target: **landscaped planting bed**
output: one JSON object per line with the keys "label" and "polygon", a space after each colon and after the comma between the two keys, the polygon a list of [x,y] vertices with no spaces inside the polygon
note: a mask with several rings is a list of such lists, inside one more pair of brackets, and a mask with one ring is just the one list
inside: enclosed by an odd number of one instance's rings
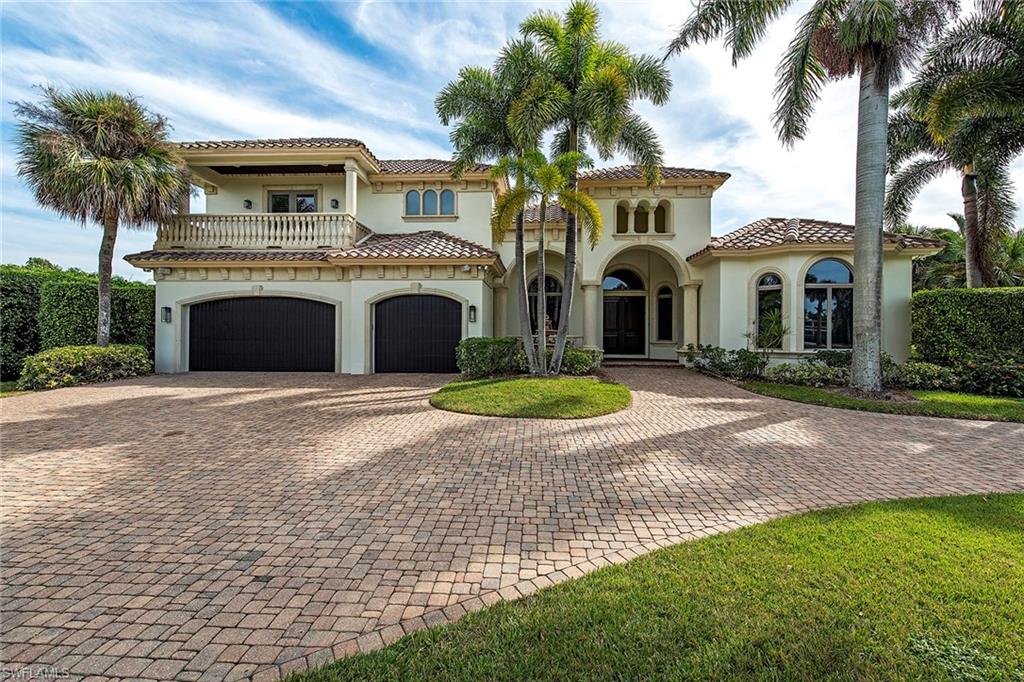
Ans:
{"label": "landscaped planting bed", "polygon": [[454,624],[417,632],[384,649],[340,661],[299,677],[303,682],[365,679],[532,680],[652,679],[1019,680],[1024,673],[1024,629],[1020,628],[1024,570],[1024,494],[895,501],[809,513],[679,545],[541,591],[529,598],[497,605],[469,615]]}

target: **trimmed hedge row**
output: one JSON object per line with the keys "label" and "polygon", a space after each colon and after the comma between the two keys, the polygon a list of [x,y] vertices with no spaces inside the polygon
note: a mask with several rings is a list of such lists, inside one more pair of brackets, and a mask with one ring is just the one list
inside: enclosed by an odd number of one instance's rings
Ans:
{"label": "trimmed hedge row", "polygon": [[912,335],[915,353],[921,360],[947,366],[955,365],[981,357],[1024,357],[1024,287],[1008,288],[927,290],[914,293],[912,297]]}
{"label": "trimmed hedge row", "polygon": [[151,373],[152,365],[148,349],[138,345],[112,345],[105,347],[90,345],[56,347],[25,358],[18,386],[19,390],[32,390],[51,389],[82,384],[103,382]]}
{"label": "trimmed hedge row", "polygon": [[[457,367],[467,378],[476,378],[490,376],[499,376],[524,373],[529,370],[525,352],[518,337],[475,337],[465,339],[458,344],[456,351]],[[561,370],[562,375],[582,376],[592,374],[599,369],[604,353],[597,349],[571,347],[566,347]],[[552,353],[548,350],[549,360]]]}
{"label": "trimmed hedge row", "polygon": [[[6,380],[19,377],[24,358],[47,348],[73,344],[87,344],[95,341],[96,299],[96,276],[76,270],[64,270],[53,267],[2,265],[0,269],[0,376]],[[142,344],[152,352],[155,310],[155,290],[152,286],[114,278],[112,289],[112,341],[116,343]]]}

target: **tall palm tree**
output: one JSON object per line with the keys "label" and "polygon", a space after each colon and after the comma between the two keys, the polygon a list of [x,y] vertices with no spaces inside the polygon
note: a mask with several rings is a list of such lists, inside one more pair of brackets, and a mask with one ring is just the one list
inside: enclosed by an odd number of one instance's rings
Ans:
{"label": "tall palm tree", "polygon": [[[668,100],[671,84],[669,72],[661,61],[651,57],[634,55],[622,44],[601,39],[599,31],[599,10],[590,0],[573,0],[563,16],[545,11],[535,13],[522,22],[520,30],[525,37],[535,40],[543,57],[544,74],[534,81],[521,106],[514,110],[511,119],[515,132],[529,138],[553,128],[555,132],[553,154],[586,152],[586,143],[590,144],[601,158],[609,159],[618,151],[643,168],[649,185],[658,184],[663,152],[654,130],[633,109],[634,102],[644,99],[661,106]],[[567,341],[575,288],[577,257],[577,216],[570,211],[567,219],[562,300],[552,364],[554,373],[559,372]],[[577,189],[577,175],[574,170],[567,178],[569,187]],[[533,104],[543,99],[543,108]]]}
{"label": "tall palm tree", "polygon": [[[927,45],[936,38],[957,7],[957,0],[815,0],[800,19],[797,29],[777,70],[775,128],[783,144],[791,145],[806,134],[807,124],[822,87],[828,81],[859,75],[859,88],[855,204],[854,270],[854,335],[851,382],[854,387],[870,391],[882,390],[881,340],[882,218],[885,184],[886,143],[889,90]],[[784,13],[796,0],[702,0],[670,45],[666,57],[697,44],[723,37],[735,63],[751,54],[772,21]]]}
{"label": "tall palm tree", "polygon": [[[922,187],[945,170],[954,169],[960,171],[965,223],[967,286],[993,286],[996,279],[991,250],[1012,227],[1013,203],[1007,166],[1024,150],[1024,105],[1012,106],[1014,85],[1023,83],[1024,24],[1019,3],[979,2],[975,12],[949,29],[925,55],[924,62],[912,82],[893,97],[893,103],[899,110],[890,117],[889,148],[889,168],[896,173],[887,191],[886,218],[890,225],[903,221],[913,200]],[[1000,87],[1004,95],[997,106],[960,106],[973,100],[978,71],[984,72],[989,87]],[[950,93],[960,92],[965,84],[972,84],[963,95],[950,99]]]}
{"label": "tall palm tree", "polygon": [[17,118],[18,173],[30,185],[38,202],[66,217],[85,223],[95,220],[103,229],[99,255],[98,286],[97,344],[104,347],[110,343],[112,258],[119,226],[139,227],[156,222],[175,211],[190,192],[190,176],[186,165],[167,136],[170,129],[165,118],[147,111],[135,97],[115,93],[80,90],[61,91],[46,85],[41,102],[17,102],[14,107]]}
{"label": "tall palm tree", "polygon": [[[443,125],[455,124],[449,136],[455,152],[454,177],[459,177],[467,169],[484,160],[496,161],[503,158],[520,154],[537,146],[537,140],[514,136],[509,126],[511,110],[520,102],[525,90],[540,68],[540,56],[530,41],[511,41],[502,49],[492,69],[468,66],[461,70],[458,78],[445,86],[435,99],[435,109]],[[539,366],[531,332],[525,264],[525,235],[524,216],[520,212],[515,221],[516,288],[519,304],[519,319],[520,333],[531,372],[539,372]]]}
{"label": "tall palm tree", "polygon": [[[553,198],[568,212],[576,215],[592,247],[597,244],[603,230],[603,220],[597,205],[590,196],[573,188],[569,180],[581,166],[591,165],[589,159],[579,152],[563,153],[550,162],[537,149],[516,157],[505,157],[491,170],[495,177],[516,177],[522,180],[497,200],[491,221],[494,240],[500,241],[529,203],[539,202],[538,253],[538,299],[536,303],[538,322],[538,355],[539,373],[547,374],[549,370],[546,347],[546,288],[543,284],[546,277],[545,240],[546,220],[546,208]],[[558,371],[553,358],[550,368],[554,374]]]}
{"label": "tall palm tree", "polygon": [[963,235],[963,218],[961,214],[949,213],[950,218],[956,222],[958,229],[938,228],[911,225],[905,223],[891,228],[894,233],[918,235],[941,240],[944,244],[943,249],[935,255],[914,259],[912,266],[912,290],[943,288],[963,288],[966,282],[965,242]]}

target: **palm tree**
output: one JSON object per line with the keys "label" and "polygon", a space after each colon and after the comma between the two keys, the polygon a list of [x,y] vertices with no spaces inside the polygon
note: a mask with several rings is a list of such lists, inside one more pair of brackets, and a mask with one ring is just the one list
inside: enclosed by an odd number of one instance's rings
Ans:
{"label": "palm tree", "polygon": [[[948,169],[960,170],[965,223],[967,283],[968,287],[993,286],[996,280],[991,250],[1012,227],[1013,204],[1007,166],[1024,150],[1024,105],[1012,106],[1014,85],[1023,83],[1021,53],[1024,49],[1024,28],[1018,3],[980,2],[974,14],[956,24],[930,49],[913,81],[892,99],[898,110],[890,118],[889,145],[889,170],[896,172],[886,195],[886,221],[891,225],[903,222],[917,193],[931,180]],[[978,71],[985,73],[990,87],[1001,87],[1005,93],[998,106],[960,106],[976,95],[974,88]],[[994,74],[1001,74],[1002,82],[993,81]],[[950,93],[960,92],[964,95],[950,99]],[[963,93],[964,84],[974,84]]]}
{"label": "palm tree", "polygon": [[[495,160],[520,154],[527,148],[536,148],[537,140],[522,140],[513,135],[509,125],[510,112],[521,100],[523,93],[539,69],[540,57],[530,41],[512,41],[504,47],[492,68],[464,67],[456,80],[448,83],[435,100],[436,113],[445,126],[456,123],[450,134],[456,160],[453,176],[458,177],[467,169],[484,160]],[[537,373],[539,369],[531,332],[525,264],[524,217],[520,212],[515,221],[515,258],[517,266],[516,286],[519,303],[520,333],[531,372]],[[522,178],[517,178],[517,184],[522,184]]]}
{"label": "palm tree", "polygon": [[[634,56],[624,45],[599,38],[599,11],[590,0],[574,0],[561,18],[554,12],[538,12],[525,19],[520,28],[522,35],[536,41],[543,58],[544,72],[533,83],[521,105],[513,111],[511,122],[517,134],[530,139],[553,127],[555,134],[553,154],[585,152],[587,141],[602,159],[609,159],[618,151],[643,168],[648,184],[658,184],[663,151],[652,128],[632,109],[635,101],[645,99],[657,105],[667,102],[672,84],[668,71],[660,60],[645,56]],[[559,373],[567,341],[575,287],[577,256],[577,216],[570,211],[566,225],[563,294],[552,364],[554,373]],[[567,178],[569,188],[577,190],[577,174],[573,170]],[[536,106],[539,99],[545,106]]]}
{"label": "palm tree", "polygon": [[[495,177],[515,177],[522,180],[497,200],[491,220],[492,233],[495,241],[501,241],[508,230],[527,205],[533,202],[539,202],[538,253],[538,289],[536,306],[538,321],[538,362],[540,374],[548,374],[546,343],[546,288],[543,284],[546,278],[545,247],[546,211],[549,201],[555,198],[567,212],[576,214],[592,248],[597,243],[603,230],[603,220],[597,205],[590,196],[573,188],[569,180],[581,166],[591,165],[589,159],[579,152],[564,153],[549,162],[540,151],[533,150],[516,157],[503,157],[491,171]],[[551,371],[558,373],[552,357]]]}
{"label": "palm tree", "polygon": [[994,268],[996,275],[996,286],[1024,286],[1024,227],[1004,234],[996,245],[994,257]]}
{"label": "palm tree", "polygon": [[914,290],[941,288],[964,288],[966,281],[965,240],[963,234],[964,219],[961,214],[949,213],[950,218],[956,222],[958,229],[934,228],[904,224],[891,228],[895,233],[918,235],[941,240],[945,245],[940,252],[931,256],[914,259],[912,266],[912,286]]}
{"label": "palm tree", "polygon": [[[889,90],[928,43],[935,39],[958,5],[955,0],[815,0],[804,14],[777,70],[775,128],[782,142],[790,146],[805,135],[809,118],[825,82],[859,75],[854,254],[854,335],[851,382],[854,387],[869,391],[882,390],[881,345],[882,218],[884,194]],[[796,0],[702,0],[671,43],[666,57],[694,45],[723,37],[735,63],[751,54],[771,23],[793,5]]]}
{"label": "palm tree", "polygon": [[148,112],[135,97],[108,92],[77,90],[62,91],[48,85],[42,88],[43,97],[41,103],[19,102],[14,105],[17,118],[18,172],[32,188],[38,203],[66,217],[85,223],[94,221],[102,225],[103,233],[99,252],[97,344],[104,347],[110,343],[112,258],[119,226],[139,227],[156,222],[175,211],[190,191],[190,176],[185,163],[167,138],[169,127],[165,118]]}

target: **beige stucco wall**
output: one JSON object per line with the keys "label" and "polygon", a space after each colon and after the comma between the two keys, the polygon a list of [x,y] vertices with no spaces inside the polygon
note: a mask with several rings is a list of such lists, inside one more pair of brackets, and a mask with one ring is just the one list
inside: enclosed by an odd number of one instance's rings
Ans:
{"label": "beige stucco wall", "polygon": [[[257,213],[270,212],[267,203],[267,193],[269,189],[316,189],[319,194],[319,212],[343,212],[345,208],[345,175],[297,176],[273,176],[236,178],[225,181],[215,194],[207,194],[206,199],[206,213],[216,214]],[[253,208],[249,210],[244,209],[244,200],[252,201]],[[339,208],[333,210],[330,205],[331,199],[337,199]]]}
{"label": "beige stucco wall", "polygon": [[[814,252],[801,251],[740,258],[724,258],[702,266],[703,282],[701,294],[701,343],[718,345],[728,348],[746,348],[749,340],[743,335],[752,329],[755,314],[756,282],[766,272],[776,272],[783,277],[784,321],[790,330],[782,350],[793,353],[803,352],[803,329],[802,325],[803,283],[806,272],[814,263],[824,258],[836,258],[852,266],[852,254],[848,251],[839,252],[823,250]],[[900,362],[907,358],[910,341],[909,303],[911,292],[911,257],[892,253],[886,256],[883,267],[883,316],[882,325],[883,349]]]}
{"label": "beige stucco wall", "polygon": [[[242,280],[239,270],[229,271],[233,280],[199,280],[192,270],[186,280],[170,279],[157,282],[156,309],[156,372],[183,372],[188,370],[188,308],[190,304],[212,299],[255,296],[293,296],[322,301],[336,306],[336,371],[356,374],[372,372],[372,303],[394,295],[421,294],[444,295],[460,302],[463,307],[463,338],[491,334],[491,288],[481,279],[453,280],[363,280],[341,281],[334,279],[335,271],[329,268],[322,269],[319,281],[310,279],[307,270],[297,269],[294,280],[284,280],[286,269],[275,269],[272,279],[266,279],[263,270],[254,268],[250,280]],[[172,308],[172,323],[162,323],[160,310],[165,306]],[[477,307],[477,322],[468,322],[470,305]]]}
{"label": "beige stucco wall", "polygon": [[[484,246],[490,246],[492,241],[489,223],[493,200],[491,189],[480,189],[478,184],[474,185],[475,189],[461,189],[461,183],[443,183],[443,189],[452,189],[456,195],[456,218],[444,217],[429,218],[421,216],[417,219],[403,217],[406,190],[415,189],[422,192],[421,183],[406,183],[403,191],[395,191],[386,184],[383,191],[376,191],[372,186],[360,183],[357,198],[357,220],[376,232],[385,233],[414,232],[424,230],[436,230],[448,233]],[[440,191],[439,183],[426,185],[426,189]]]}

